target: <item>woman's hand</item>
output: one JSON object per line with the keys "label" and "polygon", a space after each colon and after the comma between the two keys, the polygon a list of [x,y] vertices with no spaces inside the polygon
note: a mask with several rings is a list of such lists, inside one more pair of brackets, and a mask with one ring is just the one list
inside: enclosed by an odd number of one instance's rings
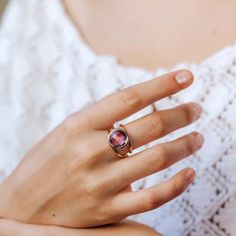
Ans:
{"label": "woman's hand", "polygon": [[98,227],[87,229],[79,229],[65,228],[57,226],[48,226],[36,225],[26,224],[20,223],[15,221],[2,219],[0,222],[0,235],[9,236],[28,236],[32,235],[37,236],[111,236],[109,235],[116,236],[160,236],[160,234],[156,232],[152,229],[145,225],[134,222],[127,220],[115,224],[109,225],[105,227]]}
{"label": "woman's hand", "polygon": [[[193,80],[193,75],[187,71],[177,71],[128,88],[106,97],[92,106],[70,116],[28,152],[18,167],[3,183],[0,188],[0,217],[12,219],[28,223],[57,225],[69,227],[89,227],[107,224],[119,221],[130,215],[152,210],[173,199],[183,192],[193,180],[195,174],[193,170],[189,168],[183,170],[168,180],[147,189],[132,192],[130,186],[134,181],[164,169],[197,151],[203,145],[203,137],[196,132],[189,134],[171,142],[160,144],[135,154],[127,158],[119,159],[107,141],[107,130],[112,127],[114,123],[123,119],[156,101],[173,94],[189,86]],[[156,111],[125,125],[134,149],[163,136],[177,129],[188,125],[200,117],[201,110],[200,106],[194,103],[189,103],[168,110]]]}

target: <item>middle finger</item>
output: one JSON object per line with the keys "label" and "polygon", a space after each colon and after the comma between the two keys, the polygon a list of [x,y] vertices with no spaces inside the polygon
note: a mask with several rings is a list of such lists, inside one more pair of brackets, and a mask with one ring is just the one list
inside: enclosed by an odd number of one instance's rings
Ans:
{"label": "middle finger", "polygon": [[183,104],[171,109],[161,111],[157,111],[147,115],[129,123],[125,126],[133,149],[137,148],[154,140],[162,137],[166,135],[175,130],[188,125],[197,120],[200,116],[202,112],[201,106],[196,103],[186,103],[188,104]]}

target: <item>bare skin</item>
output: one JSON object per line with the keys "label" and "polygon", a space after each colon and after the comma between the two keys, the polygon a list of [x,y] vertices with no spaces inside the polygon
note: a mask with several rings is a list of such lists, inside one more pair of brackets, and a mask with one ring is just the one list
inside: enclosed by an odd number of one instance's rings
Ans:
{"label": "bare skin", "polygon": [[107,226],[88,229],[78,229],[66,228],[55,226],[47,226],[39,225],[25,224],[10,220],[0,220],[0,235],[3,236],[32,236],[30,235],[39,236],[97,236],[127,236],[162,236],[156,232],[152,229],[142,224],[141,224],[127,220],[122,222]]}
{"label": "bare skin", "polygon": [[115,55],[122,64],[136,66],[148,69],[155,69],[161,66],[170,67],[180,62],[200,62],[207,57],[219,50],[231,44],[236,41],[236,28],[234,22],[236,22],[236,1],[232,0],[223,1],[219,0],[192,0],[188,1],[184,0],[142,0],[138,1],[134,0],[122,0],[118,1],[114,0],[64,0],[67,11],[85,40],[97,53],[102,54]]}
{"label": "bare skin", "polygon": [[[148,227],[130,222],[88,229],[71,229],[60,227],[88,227],[99,226],[119,221],[129,215],[153,209],[167,202],[182,193],[193,180],[194,176],[194,170],[186,169],[179,173],[170,180],[145,191],[137,193],[134,198],[134,204],[129,206],[125,205],[126,199],[135,193],[126,191],[132,182],[137,179],[154,172],[163,169],[189,155],[201,148],[199,134],[193,133],[167,144],[163,145],[162,148],[172,150],[168,157],[167,152],[161,160],[172,157],[172,161],[163,164],[153,157],[154,151],[147,154],[147,165],[160,162],[155,168],[144,171],[136,165],[137,171],[133,170],[133,176],[125,176],[129,180],[124,182],[121,189],[113,195],[106,199],[99,194],[99,190],[104,183],[110,185],[101,178],[97,178],[104,171],[99,168],[90,169],[92,163],[90,154],[86,153],[80,156],[85,157],[84,168],[79,170],[86,175],[66,176],[68,182],[63,184],[63,180],[59,178],[54,190],[48,195],[49,191],[46,185],[47,179],[54,176],[50,176],[50,171],[53,167],[62,173],[66,164],[61,157],[61,166],[53,161],[59,153],[51,153],[45,144],[55,141],[63,132],[65,127],[74,127],[75,117],[83,117],[79,115],[73,115],[25,155],[24,160],[14,173],[4,182],[0,189],[2,198],[0,204],[0,213],[2,217],[18,220],[25,223],[17,223],[13,221],[0,221],[0,230],[22,230],[22,236],[29,236],[35,231],[35,235],[77,235],[81,236],[94,235],[129,235],[159,235]],[[87,42],[97,53],[117,56],[122,64],[142,67],[149,69],[154,69],[161,66],[169,67],[181,61],[198,62],[218,50],[235,41],[236,31],[233,23],[236,19],[235,13],[236,1],[230,1],[226,2],[209,0],[203,2],[195,0],[191,0],[188,5],[184,0],[172,1],[139,1],[129,0],[113,1],[103,0],[99,1],[83,0],[79,1],[73,0],[66,0],[65,5],[66,9]],[[196,108],[196,104],[185,104],[175,110],[180,118],[176,127],[169,123],[171,111],[162,114],[158,119],[158,123],[161,116],[169,130],[166,134],[173,130],[189,124],[197,117],[190,119],[185,118],[197,110],[200,116],[199,108]],[[83,198],[81,194],[84,190],[91,194],[91,189],[97,201],[91,201],[93,207],[86,209],[81,206],[70,210],[70,206],[75,206],[78,195]],[[37,159],[44,155],[46,150],[48,163],[35,169],[31,169],[35,165]],[[35,195],[31,197],[27,194],[30,190],[30,186],[36,186],[41,189],[39,184],[46,186],[45,193],[34,190]],[[73,177],[80,179],[82,183],[82,192],[69,191],[79,185],[73,185]],[[147,141],[136,140],[137,147],[156,138],[157,133],[151,137],[145,136]],[[85,178],[93,176],[93,180],[98,180],[94,186],[86,186]],[[73,159],[75,154],[64,149],[62,155]],[[106,208],[99,209],[99,202],[107,201]],[[165,192],[159,200],[154,192]],[[100,157],[106,153],[105,148],[100,155],[93,153],[93,157]],[[73,138],[75,133],[68,129],[69,138]],[[82,168],[74,162],[69,168]],[[123,212],[114,211],[109,215],[110,210],[116,210],[122,206]],[[83,139],[82,143],[89,143],[92,137]],[[30,175],[30,169],[35,170],[33,181]],[[48,224],[56,226],[44,226],[34,225],[30,223],[41,224]],[[64,143],[72,145],[76,143],[70,139]],[[73,215],[84,215],[78,221]],[[27,205],[22,215],[22,202]],[[14,199],[15,206],[9,206],[9,202]],[[37,194],[47,197],[37,200]],[[191,172],[191,177],[186,180],[185,175]],[[84,119],[76,121],[81,123],[85,126]],[[134,123],[129,125],[128,129],[132,130]],[[108,168],[109,157],[104,166]],[[58,187],[64,188],[69,187],[65,192]],[[42,179],[41,169],[46,176]],[[137,138],[137,134],[133,134],[133,138]],[[138,205],[145,200],[143,206]],[[98,133],[94,132],[94,139]],[[139,167],[145,164],[140,162]],[[171,27],[174,21],[175,27]],[[152,122],[156,122],[154,116]],[[117,163],[115,169],[119,168]],[[71,201],[71,205],[67,204]],[[94,209],[98,209],[95,213]]]}
{"label": "bare skin", "polygon": [[[85,228],[104,225],[120,221],[128,216],[155,209],[183,193],[192,182],[195,176],[194,170],[190,168],[184,169],[165,182],[159,183],[149,188],[133,192],[129,187],[134,181],[162,170],[198,151],[203,145],[204,139],[202,135],[196,132],[188,134],[170,142],[158,144],[143,151],[136,153],[129,158],[118,159],[115,153],[107,142],[107,131],[114,123],[127,117],[154,102],[178,92],[190,86],[194,79],[192,73],[186,70],[179,70],[127,88],[108,96],[91,106],[71,115],[30,150],[16,169],[0,186],[0,217],[17,220],[21,222],[34,224],[55,225],[76,228]],[[202,112],[200,105],[193,103],[188,103],[166,110],[157,111],[126,124],[126,128],[132,142],[133,150],[145,144],[162,137],[176,130],[191,124],[199,118]],[[104,118],[104,113],[109,115]]]}

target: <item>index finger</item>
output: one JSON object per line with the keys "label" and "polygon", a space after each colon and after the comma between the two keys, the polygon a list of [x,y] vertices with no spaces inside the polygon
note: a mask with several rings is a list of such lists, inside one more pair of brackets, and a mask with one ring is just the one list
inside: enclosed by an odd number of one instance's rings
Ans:
{"label": "index finger", "polygon": [[186,70],[177,70],[179,71],[172,72],[153,79],[146,82],[143,82],[124,89],[116,93],[109,95],[98,102],[87,110],[89,112],[90,122],[93,126],[93,128],[100,129],[107,129],[111,127],[114,123],[127,117],[140,110],[150,104],[161,99],[176,93],[186,88],[192,84],[194,77],[190,71]]}

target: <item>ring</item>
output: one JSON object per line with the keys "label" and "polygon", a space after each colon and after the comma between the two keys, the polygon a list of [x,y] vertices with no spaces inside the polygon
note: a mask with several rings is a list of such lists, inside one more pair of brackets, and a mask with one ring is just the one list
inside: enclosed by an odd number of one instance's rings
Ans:
{"label": "ring", "polygon": [[120,124],[119,127],[110,129],[108,132],[108,141],[113,150],[114,150],[119,157],[125,157],[132,153],[132,148],[129,137],[124,125]]}

